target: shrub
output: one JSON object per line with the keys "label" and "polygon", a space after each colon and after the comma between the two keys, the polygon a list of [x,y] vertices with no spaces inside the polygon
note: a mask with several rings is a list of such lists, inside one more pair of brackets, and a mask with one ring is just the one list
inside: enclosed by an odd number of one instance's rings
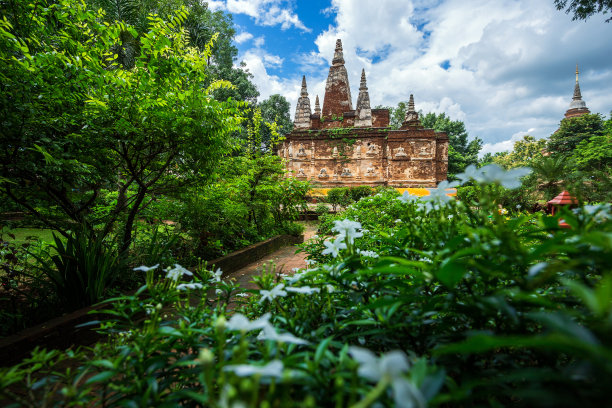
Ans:
{"label": "shrub", "polygon": [[350,189],[350,193],[352,201],[355,202],[359,201],[361,198],[372,195],[374,191],[371,186],[358,186],[356,187],[351,187]]}

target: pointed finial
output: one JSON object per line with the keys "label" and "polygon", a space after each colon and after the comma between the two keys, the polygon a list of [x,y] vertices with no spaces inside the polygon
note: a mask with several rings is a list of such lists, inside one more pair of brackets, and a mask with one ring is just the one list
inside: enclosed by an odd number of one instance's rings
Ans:
{"label": "pointed finial", "polygon": [[579,74],[578,63],[576,65],[576,83],[578,83],[578,78]]}
{"label": "pointed finial", "polygon": [[337,39],[336,42],[334,57],[332,61],[332,65],[342,65],[344,64],[343,53],[342,43],[340,39]]}
{"label": "pointed finial", "polygon": [[306,96],[308,95],[307,90],[307,88],[305,76],[304,74],[302,81],[301,90],[301,94],[302,96]]}
{"label": "pointed finial", "polygon": [[362,69],[361,77],[360,90],[367,90],[366,79],[365,73],[365,69]]}
{"label": "pointed finial", "polygon": [[415,112],[415,108],[413,94],[410,94],[410,96],[408,106],[408,111],[406,112]]}
{"label": "pointed finial", "polygon": [[418,114],[415,109],[414,100],[413,94],[410,94],[407,111],[406,111],[404,124],[407,124],[411,126],[417,125],[420,123]]}
{"label": "pointed finial", "polygon": [[317,94],[316,96],[315,103],[314,113],[319,115],[320,116],[321,111],[319,102],[319,98]]}

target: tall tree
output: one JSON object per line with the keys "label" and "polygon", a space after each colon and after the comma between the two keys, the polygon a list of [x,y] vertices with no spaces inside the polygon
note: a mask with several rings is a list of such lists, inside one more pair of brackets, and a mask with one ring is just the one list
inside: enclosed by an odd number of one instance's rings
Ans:
{"label": "tall tree", "polygon": [[[606,14],[612,12],[612,0],[568,0],[554,0],[554,4],[559,11],[565,9],[567,14],[573,14],[573,20],[585,20],[597,13]],[[612,17],[609,17],[606,22],[612,21]]]}
{"label": "tall tree", "polygon": [[516,167],[529,167],[532,161],[541,157],[542,157],[542,152],[546,147],[547,139],[541,139],[537,140],[532,136],[528,135],[524,135],[522,139],[515,142],[512,151],[496,155],[492,157],[492,161],[508,169]]}
{"label": "tall tree", "polygon": [[265,125],[261,128],[262,134],[262,141],[268,148],[270,147],[271,133],[271,125],[275,124],[276,130],[280,136],[284,136],[291,132],[293,128],[293,124],[290,115],[290,104],[284,96],[277,94],[273,94],[267,99],[258,104],[258,106],[261,111],[261,116]]}
{"label": "tall tree", "polygon": [[601,136],[605,134],[605,125],[604,120],[601,114],[586,114],[578,117],[566,118],[561,121],[560,128],[554,133],[550,137],[547,147],[548,151],[554,154],[558,153],[565,154],[570,154],[578,145],[582,141],[589,140],[595,136]]}
{"label": "tall tree", "polygon": [[[231,86],[226,82],[217,82],[207,89],[206,67],[210,54],[188,46],[182,25],[188,16],[184,8],[170,19],[152,18],[147,32],[140,36],[139,53],[134,61],[134,69],[125,70],[110,49],[121,43],[121,33],[125,31],[137,36],[136,30],[125,23],[102,24],[100,14],[88,11],[83,3],[73,0],[60,0],[56,2],[17,0],[16,4],[22,8],[15,21],[0,20],[0,58],[3,68],[0,72],[1,140],[4,147],[0,152],[0,194],[13,200],[40,218],[50,226],[65,234],[70,226],[61,222],[67,220],[83,224],[93,233],[104,236],[121,224],[120,246],[123,251],[130,245],[133,223],[146,202],[152,195],[166,192],[197,181],[210,174],[220,159],[236,147],[231,135],[238,127],[237,104],[216,101],[208,96],[214,87]],[[117,201],[107,213],[101,215],[91,212],[104,188],[117,191]],[[32,204],[32,197],[44,200],[47,208],[56,208],[60,220],[50,217]]]}
{"label": "tall tree", "polygon": [[424,115],[420,115],[421,122],[424,127],[447,133],[449,140],[449,152],[448,173],[450,177],[458,173],[463,172],[466,167],[471,164],[478,165],[478,154],[482,146],[482,140],[478,138],[470,139],[465,127],[464,121],[452,120],[444,113],[438,114],[431,112]]}

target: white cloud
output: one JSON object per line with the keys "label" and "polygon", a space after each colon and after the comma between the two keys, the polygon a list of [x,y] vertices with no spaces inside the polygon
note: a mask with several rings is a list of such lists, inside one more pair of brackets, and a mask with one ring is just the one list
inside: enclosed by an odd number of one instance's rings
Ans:
{"label": "white cloud", "polygon": [[531,135],[537,129],[533,128],[526,131],[521,131],[516,133],[511,136],[511,138],[497,143],[485,143],[479,153],[481,157],[488,153],[494,154],[495,153],[507,151],[513,151],[515,142],[519,141],[526,135]]}
{"label": "white cloud", "polygon": [[254,45],[257,47],[262,47],[264,44],[265,40],[264,36],[259,36],[261,37],[256,37],[254,40]]}
{"label": "white cloud", "polygon": [[292,10],[292,2],[287,0],[226,0],[225,2],[221,1],[217,1],[209,2],[209,8],[213,9],[222,9],[235,14],[244,14],[253,18],[258,25],[267,26],[273,26],[280,25],[281,29],[285,30],[294,27],[303,31],[308,32],[312,31],[306,27],[296,14]]}
{"label": "white cloud", "polygon": [[226,10],[225,2],[222,0],[207,0],[206,3],[208,4],[208,8],[212,11],[222,10]]}
{"label": "white cloud", "polygon": [[240,44],[245,42],[253,38],[253,36],[251,33],[245,32],[239,33],[241,34],[236,35],[234,39],[236,43]]}
{"label": "white cloud", "polygon": [[[290,100],[293,110],[299,94],[302,73],[306,75],[312,107],[317,93],[322,101],[328,65],[332,60],[336,38],[341,38],[353,97],[356,98],[361,69],[365,68],[372,105],[393,106],[414,94],[417,110],[445,112],[453,119],[463,120],[471,136],[483,138],[486,153],[507,150],[528,131],[535,138],[547,137],[556,129],[571,100],[574,83],[573,71],[577,60],[582,66],[581,83],[583,98],[592,112],[608,113],[612,109],[609,96],[612,92],[612,42],[607,40],[612,32],[612,25],[595,18],[585,22],[572,22],[570,16],[556,10],[551,0],[379,0],[375,2],[363,0],[333,0],[327,12],[335,14],[335,22],[316,36],[315,51],[292,54],[293,49],[281,56],[297,64],[300,71],[280,76],[270,75],[266,68],[280,66],[262,53],[250,53],[247,63],[264,99],[272,93],[281,93]],[[261,5],[265,3],[269,11],[282,2],[275,0],[255,0],[251,2],[233,0],[243,7],[245,14],[255,13],[262,18]]]}

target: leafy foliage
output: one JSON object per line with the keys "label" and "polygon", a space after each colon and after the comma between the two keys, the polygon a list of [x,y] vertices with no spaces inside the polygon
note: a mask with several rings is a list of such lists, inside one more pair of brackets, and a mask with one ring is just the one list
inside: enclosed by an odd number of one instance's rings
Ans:
{"label": "leafy foliage", "polygon": [[[590,17],[598,13],[603,13],[604,15],[612,11],[612,0],[570,0],[568,5],[568,0],[554,0],[554,4],[559,11],[565,9],[567,14],[573,13],[573,20],[586,20]],[[611,22],[612,17],[609,17],[605,22]]]}

